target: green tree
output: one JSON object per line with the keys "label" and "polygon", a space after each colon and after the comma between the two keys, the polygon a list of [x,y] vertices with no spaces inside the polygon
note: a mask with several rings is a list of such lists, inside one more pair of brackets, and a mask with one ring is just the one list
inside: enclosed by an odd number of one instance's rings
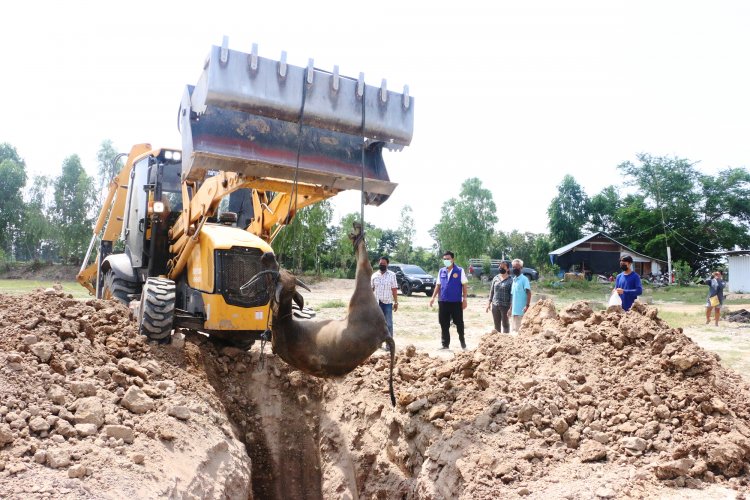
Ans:
{"label": "green tree", "polygon": [[399,236],[397,230],[386,229],[382,229],[378,240],[377,249],[377,257],[386,256],[390,259],[397,247]]}
{"label": "green tree", "polygon": [[701,175],[699,179],[701,204],[701,212],[700,223],[702,230],[699,234],[694,234],[696,240],[705,240],[703,246],[713,247],[710,242],[715,242],[715,246],[724,249],[731,249],[735,246],[740,246],[746,248],[750,245],[747,228],[750,223],[750,172],[741,168],[728,168],[719,172],[717,176]]}
{"label": "green tree", "polygon": [[302,208],[295,216],[290,224],[284,228],[274,242],[274,247],[277,254],[281,256],[283,263],[297,272],[310,271],[321,273],[321,257],[326,241],[327,231],[332,219],[333,210],[329,201],[327,200]]}
{"label": "green tree", "polygon": [[15,147],[8,143],[0,143],[0,250],[4,250],[10,256],[19,227],[23,211],[22,190],[27,181],[26,166],[24,161],[18,153]]}
{"label": "green tree", "polygon": [[555,246],[559,247],[581,238],[583,234],[582,230],[587,221],[588,215],[588,197],[581,187],[571,175],[566,174],[558,188],[558,194],[551,202],[548,208],[549,226],[551,236]]}
{"label": "green tree", "polygon": [[63,262],[78,263],[83,257],[90,238],[93,219],[88,210],[93,205],[92,201],[96,199],[93,179],[84,170],[78,155],[72,155],[64,160],[61,174],[54,182],[54,203],[53,207],[56,239],[59,247],[60,257]]}
{"label": "green tree", "polygon": [[628,179],[628,184],[636,186],[643,197],[644,205],[655,214],[648,219],[660,227],[654,231],[642,228],[638,237],[640,244],[636,249],[643,248],[653,252],[654,256],[666,258],[666,246],[671,246],[673,261],[682,260],[689,263],[693,269],[716,262],[717,257],[708,253],[713,250],[731,249],[736,245],[745,246],[750,243],[748,232],[748,222],[750,214],[747,197],[750,192],[750,176],[742,169],[726,169],[716,177],[701,173],[691,161],[676,157],[658,157],[640,153],[637,157],[638,163],[624,162],[618,167]]}
{"label": "green tree", "polygon": [[8,255],[12,254],[14,244],[19,232],[23,214],[23,205],[22,190],[26,183],[27,177],[24,164],[13,159],[2,159],[0,163],[0,248]]}
{"label": "green tree", "polygon": [[0,162],[7,160],[11,160],[25,167],[25,162],[20,156],[17,151],[15,147],[8,143],[0,143]]}
{"label": "green tree", "polygon": [[396,261],[404,263],[410,263],[413,251],[413,241],[416,233],[413,216],[413,210],[409,205],[405,205],[401,210],[399,227],[397,231],[397,242],[395,251],[393,256]]}
{"label": "green tree", "polygon": [[539,268],[547,264],[550,261],[548,255],[552,248],[551,239],[547,234],[542,233],[520,232],[514,229],[512,232],[506,233],[499,231],[493,236],[490,257],[494,259],[511,259],[518,258],[524,261],[524,264],[529,267]]}
{"label": "green tree", "polygon": [[620,207],[620,200],[618,191],[615,186],[608,186],[599,193],[590,198],[587,209],[588,217],[587,229],[592,232],[601,231],[610,234],[616,229],[616,219],[617,211]]}
{"label": "green tree", "polygon": [[458,198],[452,198],[443,203],[441,210],[441,221],[430,230],[431,235],[436,241],[441,251],[450,250],[454,252],[459,263],[466,265],[469,258],[474,258],[488,253],[490,243],[493,232],[493,226],[497,223],[496,206],[490,191],[482,186],[481,180],[477,178],[469,178],[463,182]]}
{"label": "green tree", "polygon": [[53,182],[46,176],[37,176],[33,178],[31,187],[27,192],[27,199],[25,204],[18,244],[20,257],[26,259],[51,259],[54,247],[52,223],[48,215],[51,212],[48,193]]}
{"label": "green tree", "polygon": [[122,158],[118,157],[118,153],[110,139],[105,139],[102,142],[97,153],[97,179],[96,183],[99,206],[103,202],[107,188],[110,182],[121,170],[124,165]]}

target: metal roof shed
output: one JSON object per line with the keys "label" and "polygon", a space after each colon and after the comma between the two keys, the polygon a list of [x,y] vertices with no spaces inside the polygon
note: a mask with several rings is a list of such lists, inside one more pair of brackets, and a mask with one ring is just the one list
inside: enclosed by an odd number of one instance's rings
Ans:
{"label": "metal roof shed", "polygon": [[635,272],[642,276],[650,273],[659,274],[666,270],[666,262],[637,252],[602,232],[596,232],[550,252],[549,253],[551,263],[556,264],[565,272],[574,266],[580,272],[599,274],[607,274],[619,272],[619,259],[626,254],[633,258]]}
{"label": "metal roof shed", "polygon": [[732,250],[734,251],[716,252],[709,252],[718,255],[725,255],[727,258],[728,272],[730,281],[727,284],[729,290],[735,293],[750,293],[750,250]]}

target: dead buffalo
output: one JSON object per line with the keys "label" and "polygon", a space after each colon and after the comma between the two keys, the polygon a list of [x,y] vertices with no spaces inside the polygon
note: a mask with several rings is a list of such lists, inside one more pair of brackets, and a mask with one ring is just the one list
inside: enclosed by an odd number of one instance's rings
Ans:
{"label": "dead buffalo", "polygon": [[395,398],[393,386],[393,369],[395,354],[395,344],[388,331],[384,316],[372,291],[370,281],[373,270],[369,262],[361,225],[355,223],[354,232],[349,235],[354,245],[357,261],[354,292],[351,298],[347,318],[340,320],[325,320],[321,321],[295,320],[292,312],[292,300],[302,309],[305,301],[296,289],[298,285],[308,290],[307,286],[286,270],[280,269],[273,253],[266,253],[261,260],[263,270],[244,286],[249,288],[260,279],[265,279],[271,296],[272,310],[272,351],[289,364],[309,374],[320,377],[331,377],[342,376],[350,372],[365,361],[385,342],[389,349],[391,357],[389,383],[391,403],[395,406]]}

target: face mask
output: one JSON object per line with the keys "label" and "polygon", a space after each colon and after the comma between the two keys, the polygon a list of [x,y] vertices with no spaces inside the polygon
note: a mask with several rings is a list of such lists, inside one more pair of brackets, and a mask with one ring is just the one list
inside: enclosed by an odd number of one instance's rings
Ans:
{"label": "face mask", "polygon": [[628,268],[629,267],[625,264],[622,264],[620,267],[620,268],[622,271],[626,271]]}
{"label": "face mask", "polygon": [[501,275],[505,275],[507,272],[507,270],[502,268],[499,271],[499,272]]}
{"label": "face mask", "polygon": [[381,264],[380,263],[379,268],[381,272],[385,272],[387,269],[387,265],[383,264]]}
{"label": "face mask", "polygon": [[443,259],[443,263],[445,267],[450,267],[452,263],[452,261],[447,259]]}
{"label": "face mask", "polygon": [[521,272],[521,270],[516,268],[514,268],[512,272],[514,276],[520,276]]}

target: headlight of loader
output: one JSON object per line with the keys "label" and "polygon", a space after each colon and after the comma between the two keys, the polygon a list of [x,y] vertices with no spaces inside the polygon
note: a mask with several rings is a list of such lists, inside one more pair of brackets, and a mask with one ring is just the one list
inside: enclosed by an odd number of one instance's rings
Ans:
{"label": "headlight of loader", "polygon": [[160,214],[164,212],[164,203],[159,201],[153,203],[153,212],[156,213]]}

